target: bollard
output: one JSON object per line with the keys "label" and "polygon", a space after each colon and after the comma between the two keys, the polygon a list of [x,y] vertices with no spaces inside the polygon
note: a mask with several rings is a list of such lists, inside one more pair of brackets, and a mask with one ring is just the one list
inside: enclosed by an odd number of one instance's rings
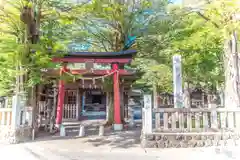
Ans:
{"label": "bollard", "polygon": [[79,136],[80,137],[84,137],[85,135],[85,127],[82,125],[80,125]]}
{"label": "bollard", "polygon": [[36,140],[35,139],[35,129],[32,129],[32,141]]}
{"label": "bollard", "polygon": [[100,126],[99,127],[99,136],[104,136],[104,126],[102,125]]}
{"label": "bollard", "polygon": [[62,137],[66,136],[66,134],[65,127],[62,125],[61,124],[60,131],[60,136]]}
{"label": "bollard", "polygon": [[129,127],[131,128],[135,127],[134,116],[134,109],[131,107],[129,107]]}

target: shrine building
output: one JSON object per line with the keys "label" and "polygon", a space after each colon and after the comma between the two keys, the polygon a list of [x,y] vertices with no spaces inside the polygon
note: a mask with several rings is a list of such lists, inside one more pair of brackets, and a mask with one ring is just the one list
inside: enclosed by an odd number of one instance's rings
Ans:
{"label": "shrine building", "polygon": [[[74,81],[68,82],[60,79],[58,83],[58,88],[56,120],[56,125],[61,125],[65,121],[79,121],[93,119],[107,119],[107,112],[109,105],[108,96],[113,93],[114,121],[114,130],[122,130],[123,118],[127,116],[125,111],[128,101],[128,93],[134,80],[136,79],[134,70],[128,69],[127,65],[129,65],[136,54],[136,50],[126,50],[128,51],[114,52],[78,52],[70,53],[62,57],[58,57],[52,58],[53,62],[61,64],[61,69],[57,72],[61,75],[65,74],[76,75],[80,75],[82,76]],[[112,88],[112,93],[104,88],[104,81],[108,78],[112,78],[112,83],[110,84]]]}

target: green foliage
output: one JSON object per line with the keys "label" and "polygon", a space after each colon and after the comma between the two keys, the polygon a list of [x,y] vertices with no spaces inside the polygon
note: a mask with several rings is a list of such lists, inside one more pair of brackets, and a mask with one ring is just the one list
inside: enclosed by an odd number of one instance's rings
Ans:
{"label": "green foliage", "polygon": [[[73,40],[76,43],[90,43],[93,51],[119,51],[123,49],[128,35],[133,35],[137,36],[136,44],[134,47],[139,52],[133,64],[136,69],[142,73],[142,77],[136,83],[142,86],[148,86],[157,85],[158,91],[172,92],[172,55],[177,54],[182,55],[183,67],[183,76],[184,80],[194,85],[200,85],[203,87],[212,87],[223,83],[223,40],[230,35],[233,30],[239,30],[239,23],[231,19],[233,13],[239,13],[239,5],[237,0],[229,2],[223,0],[210,2],[203,7],[204,13],[198,11],[190,12],[177,6],[168,4],[167,0],[160,0],[153,5],[146,0],[142,0],[137,3],[121,3],[116,0],[94,0],[89,3],[84,3],[74,4],[69,1],[49,0],[38,0],[33,3],[28,5],[34,9],[39,22],[39,28],[41,32],[39,44],[35,45],[26,44],[26,27],[21,21],[19,17],[25,1],[19,0],[13,2],[6,0],[7,7],[0,9],[0,49],[0,72],[5,74],[0,74],[0,85],[4,94],[5,93],[14,91],[16,77],[23,75],[28,73],[29,79],[27,86],[32,86],[41,83],[46,83],[50,80],[41,69],[57,69],[59,66],[51,62],[51,58],[56,55],[62,56],[67,50],[66,45]],[[154,10],[154,15],[145,15],[144,20],[144,24],[141,20],[143,13],[146,9]],[[112,82],[107,79],[105,83],[105,90],[112,90]],[[68,80],[76,80],[78,77],[71,75],[63,75],[64,79]],[[36,51],[33,53],[29,52],[32,50]],[[64,52],[59,54],[59,50]],[[51,52],[48,48],[52,48]]]}
{"label": "green foliage", "polygon": [[113,83],[112,76],[111,76],[104,78],[103,85],[103,87],[104,91],[109,92],[113,92]]}
{"label": "green foliage", "polygon": [[[15,91],[19,84],[16,85],[16,77],[21,77],[26,80],[23,76],[27,74],[28,75],[27,80],[25,84],[20,84],[27,88],[35,85],[41,83],[48,83],[50,79],[48,79],[42,69],[57,69],[58,65],[51,62],[52,57],[57,54],[61,56],[58,50],[66,51],[65,46],[62,40],[64,35],[63,29],[67,32],[70,28],[67,24],[60,21],[61,17],[55,10],[57,8],[45,0],[39,0],[32,4],[25,4],[25,1],[19,0],[13,2],[7,0],[0,9],[0,18],[1,26],[0,32],[1,36],[0,41],[0,49],[1,47],[0,55],[1,63],[0,61],[1,68],[3,75],[1,74],[0,78],[1,94],[11,94]],[[20,19],[20,15],[22,10],[25,5],[27,5],[31,7],[35,6],[34,9],[36,9],[36,19],[40,21],[39,27],[41,28],[40,42],[33,45],[28,43],[26,31],[26,27]]]}
{"label": "green foliage", "polygon": [[82,78],[82,75],[80,75],[72,74],[68,72],[64,72],[63,75],[62,75],[59,77],[61,81],[62,80],[66,82],[77,82],[75,81],[79,79]]}
{"label": "green foliage", "polygon": [[184,80],[189,82],[195,85],[200,83],[202,86],[215,85],[223,82],[222,58],[223,52],[223,40],[221,36],[213,26],[206,24],[205,20],[198,16],[194,14],[190,14],[182,18],[181,22],[179,22],[180,26],[177,30],[177,35],[172,35],[177,38],[173,39],[172,47],[175,51],[182,55],[183,59],[183,66]]}
{"label": "green foliage", "polygon": [[205,19],[204,19],[195,13],[188,13],[176,6],[169,5],[164,12],[165,14],[162,18],[151,23],[148,29],[148,34],[138,41],[138,46],[139,52],[138,57],[135,62],[135,66],[139,68],[144,73],[142,79],[141,83],[145,82],[145,84],[151,86],[149,83],[158,85],[158,91],[170,92],[172,89],[172,57],[174,54],[178,54],[182,55],[182,60],[183,64],[182,68],[183,72],[183,80],[193,85],[200,85],[203,87],[211,87],[223,83],[223,62],[222,58],[223,52],[223,37],[211,23],[206,23]]}
{"label": "green foliage", "polygon": [[[132,34],[138,36],[142,34],[139,30],[139,28],[143,28],[144,24],[137,22],[136,19],[141,15],[143,11],[150,7],[149,1],[143,0],[139,1],[139,4],[130,2],[128,3],[120,3],[119,1],[105,0],[97,1],[99,0],[95,0],[84,6],[84,10],[80,14],[81,18],[84,11],[86,19],[82,19],[76,22],[77,26],[83,30],[79,31],[79,30],[73,31],[73,37],[80,37],[75,40],[79,43],[82,42],[86,42],[91,44],[92,46],[91,50],[104,51],[119,51],[123,49],[127,36]],[[77,12],[73,12],[75,16]],[[81,27],[79,27],[79,22],[80,24]]]}

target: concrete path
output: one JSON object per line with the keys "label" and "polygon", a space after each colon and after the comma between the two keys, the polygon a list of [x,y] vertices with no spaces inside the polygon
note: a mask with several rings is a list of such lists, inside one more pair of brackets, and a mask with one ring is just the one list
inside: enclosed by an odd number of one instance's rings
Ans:
{"label": "concrete path", "polygon": [[[1,146],[0,153],[1,159],[14,160],[18,159],[33,160],[86,160],[131,160],[135,159],[140,160],[145,160],[146,158],[149,160],[199,160],[208,159],[227,160],[240,159],[239,148],[210,148],[200,149],[202,148],[196,149],[159,149],[161,150],[152,149],[140,150],[136,148],[126,149],[122,149],[108,150],[107,148],[103,148],[99,147],[95,148],[82,149],[81,144],[79,144],[79,149],[72,150],[71,146],[57,146],[53,147],[53,145],[48,146],[47,144],[39,143],[28,143],[30,144],[9,145],[5,146]],[[56,142],[48,142],[52,144]]]}
{"label": "concrete path", "polygon": [[18,159],[31,160],[99,160],[147,160],[193,160],[202,160],[206,159],[227,160],[240,159],[240,147],[227,148],[227,147],[198,148],[194,148],[183,149],[179,148],[173,149],[145,149],[140,146],[139,139],[140,131],[126,131],[124,132],[114,133],[103,137],[93,136],[83,138],[71,137],[67,137],[63,139],[57,136],[49,137],[42,138],[32,142],[22,144],[12,145],[6,145],[0,144],[0,159],[14,160]]}

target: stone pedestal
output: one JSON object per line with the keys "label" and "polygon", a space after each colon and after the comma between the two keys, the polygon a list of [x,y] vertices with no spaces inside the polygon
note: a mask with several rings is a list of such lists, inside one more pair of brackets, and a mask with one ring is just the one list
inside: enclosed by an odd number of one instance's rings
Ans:
{"label": "stone pedestal", "polygon": [[84,137],[85,135],[85,126],[84,125],[80,125],[79,137]]}
{"label": "stone pedestal", "polygon": [[100,126],[99,127],[99,136],[104,136],[104,126],[102,125]]}
{"label": "stone pedestal", "polygon": [[11,117],[11,121],[9,118],[7,125],[3,124],[4,125],[0,125],[0,142],[14,144],[26,141],[31,140],[32,134],[32,111],[31,107],[26,107],[26,97],[25,93],[23,93],[13,96],[12,102]]}
{"label": "stone pedestal", "polygon": [[21,127],[16,129],[12,129],[11,126],[0,126],[0,142],[5,143],[12,144],[16,144],[22,142],[28,141],[31,140],[32,132],[32,128],[30,127]]}
{"label": "stone pedestal", "polygon": [[115,124],[113,125],[114,131],[122,131],[123,129],[123,124]]}

